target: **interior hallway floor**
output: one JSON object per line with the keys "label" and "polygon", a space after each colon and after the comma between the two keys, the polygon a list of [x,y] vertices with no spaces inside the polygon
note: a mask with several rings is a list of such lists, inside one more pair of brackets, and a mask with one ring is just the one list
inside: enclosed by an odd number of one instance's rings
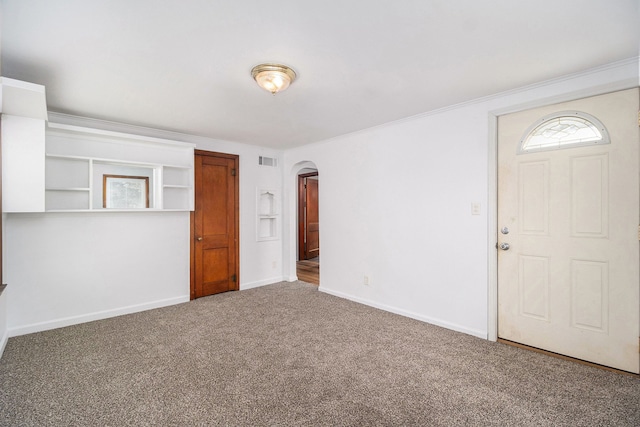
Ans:
{"label": "interior hallway floor", "polygon": [[316,285],[319,285],[319,257],[317,257],[307,260],[301,260],[297,262],[297,276],[299,280]]}

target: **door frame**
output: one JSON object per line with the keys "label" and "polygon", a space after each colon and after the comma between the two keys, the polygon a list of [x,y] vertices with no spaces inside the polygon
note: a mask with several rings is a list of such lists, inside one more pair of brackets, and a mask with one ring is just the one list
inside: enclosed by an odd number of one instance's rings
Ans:
{"label": "door frame", "polygon": [[[235,288],[232,290],[239,290],[240,286],[240,277],[239,273],[240,269],[239,220],[239,155],[200,150],[195,149],[194,152],[194,160],[197,155],[203,156],[216,157],[230,159],[234,161],[234,168],[236,172],[235,177],[234,207],[235,225],[235,235],[234,235],[236,251],[235,255],[236,259],[236,269],[234,273],[236,276]],[[194,210],[190,212],[190,300],[195,300],[195,178],[194,180]],[[194,168],[194,179],[195,177],[195,166]]]}
{"label": "door frame", "polygon": [[297,194],[298,202],[298,251],[297,256],[298,260],[301,260],[301,252],[307,252],[303,249],[304,247],[304,231],[305,223],[304,219],[305,209],[303,195],[304,191],[304,180],[309,177],[318,176],[318,172],[316,171],[314,172],[306,173],[297,175],[298,185],[298,196]]}
{"label": "door frame", "polygon": [[497,156],[498,136],[498,117],[504,115],[529,109],[547,106],[559,103],[573,101],[588,97],[600,95],[638,87],[637,80],[632,82],[626,81],[619,81],[601,86],[572,91],[552,97],[541,98],[528,102],[490,110],[487,117],[488,125],[487,170],[488,174],[487,223],[487,273],[488,277],[487,284],[488,288],[487,297],[487,339],[494,342],[498,341],[498,251],[497,246],[499,227],[497,222],[498,200],[498,160]]}

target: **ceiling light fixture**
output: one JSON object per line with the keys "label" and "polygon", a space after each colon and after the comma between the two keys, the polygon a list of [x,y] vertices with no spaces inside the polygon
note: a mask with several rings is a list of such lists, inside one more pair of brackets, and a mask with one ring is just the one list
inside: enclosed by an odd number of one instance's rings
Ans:
{"label": "ceiling light fixture", "polygon": [[287,66],[279,64],[266,63],[255,66],[251,72],[252,76],[259,86],[275,95],[275,93],[285,90],[296,78],[296,74],[294,70]]}

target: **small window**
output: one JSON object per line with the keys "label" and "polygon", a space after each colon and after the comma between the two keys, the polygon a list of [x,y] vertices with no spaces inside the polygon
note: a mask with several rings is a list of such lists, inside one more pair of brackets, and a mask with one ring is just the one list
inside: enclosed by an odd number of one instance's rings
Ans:
{"label": "small window", "polygon": [[605,127],[598,119],[586,113],[574,111],[564,111],[544,117],[533,124],[525,133],[520,143],[518,153],[522,154],[526,153],[577,147],[581,146],[610,143],[609,137]]}

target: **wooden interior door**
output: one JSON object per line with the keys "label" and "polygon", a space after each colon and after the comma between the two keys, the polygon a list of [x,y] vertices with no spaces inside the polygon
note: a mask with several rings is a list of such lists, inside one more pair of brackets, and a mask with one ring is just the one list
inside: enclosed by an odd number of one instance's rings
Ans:
{"label": "wooden interior door", "polygon": [[239,290],[239,258],[238,237],[239,233],[238,202],[238,156],[196,150],[195,161],[195,210],[192,216],[192,250],[191,295],[192,299],[232,290]]}
{"label": "wooden interior door", "polygon": [[312,173],[299,175],[299,259],[303,260],[311,259],[320,256],[319,233],[319,214],[318,191],[318,173]]}
{"label": "wooden interior door", "polygon": [[[498,237],[500,248],[498,258],[498,337],[503,339],[634,373],[639,373],[639,258],[637,229],[639,217],[639,171],[638,88],[500,116],[498,123]],[[610,144],[582,145],[560,149],[524,153],[517,150],[524,134],[533,123],[550,114],[565,114],[574,112],[586,113],[602,122],[610,137]]]}

